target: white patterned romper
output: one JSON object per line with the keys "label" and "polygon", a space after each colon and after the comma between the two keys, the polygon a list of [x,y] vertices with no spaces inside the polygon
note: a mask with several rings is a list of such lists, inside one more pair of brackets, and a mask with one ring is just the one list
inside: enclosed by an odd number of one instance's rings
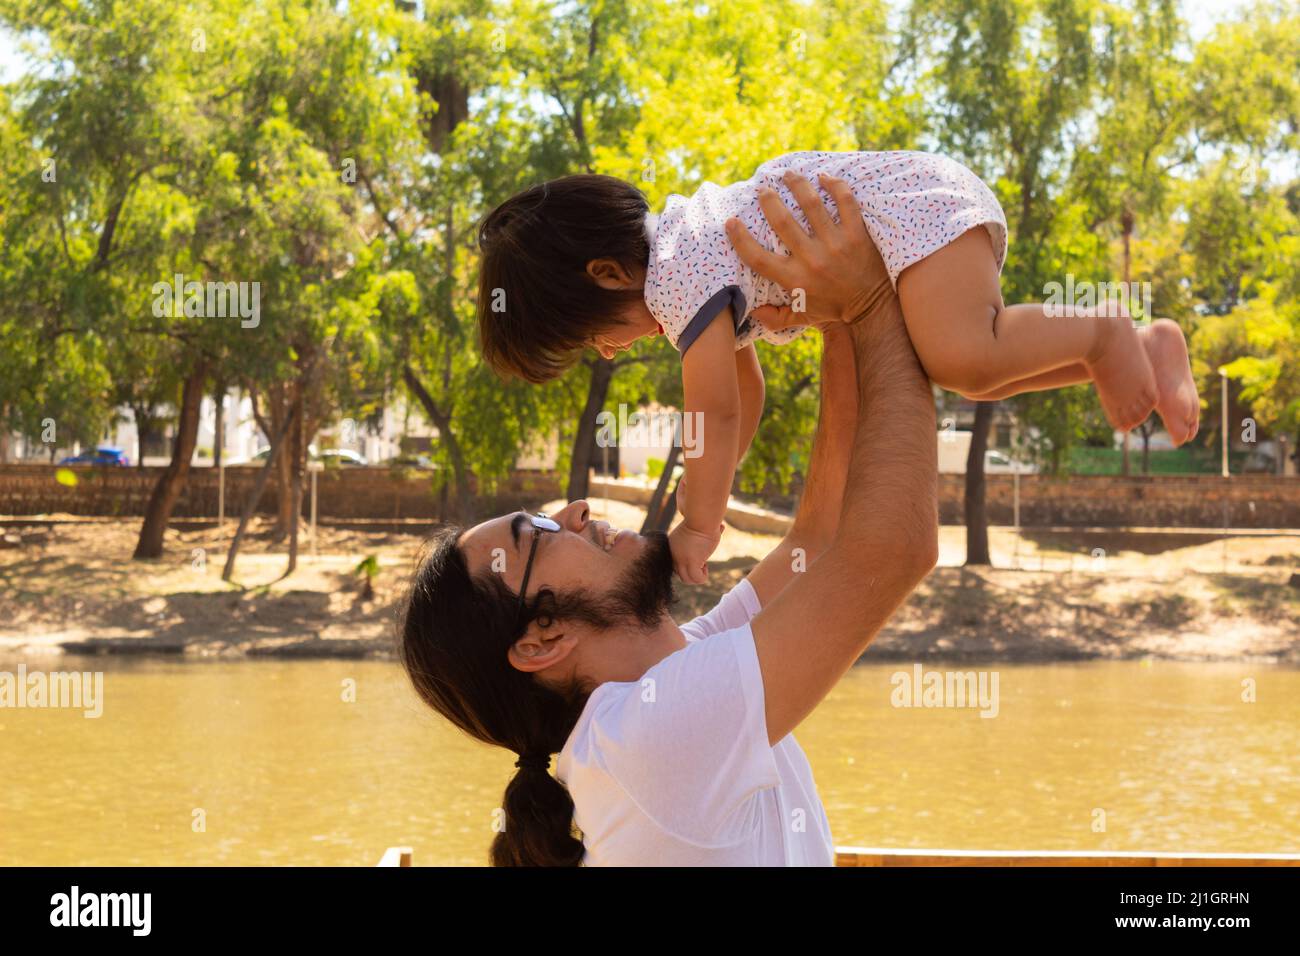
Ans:
{"label": "white patterned romper", "polygon": [[750,179],[723,187],[706,181],[692,196],[670,195],[660,216],[646,216],[651,250],[645,285],[645,302],[677,351],[683,354],[727,304],[734,308],[737,351],[759,338],[782,345],[801,335],[806,326],[775,331],[764,328],[749,312],[762,305],[786,305],[792,300],[786,289],[752,271],[739,259],[723,227],[728,218],[735,215],[766,249],[783,254],[789,252],[768,223],[757,200],[757,189],[764,184],[777,191],[802,227],[807,221],[780,175],[789,168],[809,179],[824,201],[831,199],[817,184],[816,173],[824,172],[847,181],[860,206],[868,232],[878,248],[895,288],[900,272],[977,226],[985,225],[991,237],[999,273],[1004,265],[1007,247],[1007,228],[1004,213],[989,187],[964,165],[943,156],[913,151],[861,152],[791,152],[762,164]]}

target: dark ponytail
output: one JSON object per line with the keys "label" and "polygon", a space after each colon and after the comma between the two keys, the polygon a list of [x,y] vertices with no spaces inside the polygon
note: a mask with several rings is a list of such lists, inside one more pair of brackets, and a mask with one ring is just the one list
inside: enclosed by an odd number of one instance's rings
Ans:
{"label": "dark ponytail", "polygon": [[508,785],[503,799],[504,828],[492,842],[490,857],[493,866],[579,866],[584,847],[573,825],[573,799],[542,761],[561,750],[584,708],[590,690],[575,686],[558,691],[510,665],[506,653],[522,634],[515,617],[515,595],[495,573],[472,575],[457,543],[460,529],[442,531],[418,566],[407,600],[398,646],[403,665],[420,699],[472,737],[514,752],[522,764]]}

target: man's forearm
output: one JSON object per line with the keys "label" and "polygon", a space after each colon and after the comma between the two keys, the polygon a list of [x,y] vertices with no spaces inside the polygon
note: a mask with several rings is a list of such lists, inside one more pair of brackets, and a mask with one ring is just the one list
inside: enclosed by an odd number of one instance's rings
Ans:
{"label": "man's forearm", "polygon": [[857,369],[852,336],[847,328],[832,328],[824,335],[821,368],[821,392],[819,417],[806,480],[788,539],[794,544],[804,548],[814,557],[827,547],[833,539],[840,517],[857,419],[858,393]]}
{"label": "man's forearm", "polygon": [[833,541],[840,516],[852,449],[859,396],[853,341],[847,328],[832,329],[824,338],[821,368],[821,396],[819,416],[807,477],[792,527],[778,545],[751,572],[749,580],[759,598],[760,604],[765,605],[787,586],[795,575],[806,571]]}
{"label": "man's forearm", "polygon": [[898,575],[903,589],[899,601],[933,565],[937,548],[937,453],[933,399],[928,382],[907,336],[898,300],[893,297],[866,320],[851,327],[858,370],[859,406],[845,493],[833,548],[838,558],[874,575]]}

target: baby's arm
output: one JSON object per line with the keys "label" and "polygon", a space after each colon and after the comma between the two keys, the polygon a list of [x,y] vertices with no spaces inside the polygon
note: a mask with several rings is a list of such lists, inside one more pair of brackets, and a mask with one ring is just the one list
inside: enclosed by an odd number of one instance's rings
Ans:
{"label": "baby's arm", "polygon": [[737,456],[737,468],[752,442],[757,430],[763,410],[765,398],[765,386],[762,368],[759,362],[754,345],[750,344],[735,353],[735,360],[741,404],[741,415]]}
{"label": "baby's arm", "polygon": [[742,425],[742,404],[732,311],[729,307],[718,314],[683,355],[684,415],[689,416],[695,441],[691,448],[683,447],[684,470],[689,482],[689,493],[682,512],[683,520],[669,535],[675,569],[684,582],[695,584],[707,583],[706,561],[717,545],[737,462]]}

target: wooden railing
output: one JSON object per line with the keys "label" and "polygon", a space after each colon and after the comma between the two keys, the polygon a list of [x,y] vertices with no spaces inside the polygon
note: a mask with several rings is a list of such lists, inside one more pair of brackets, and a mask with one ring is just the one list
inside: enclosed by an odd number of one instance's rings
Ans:
{"label": "wooden railing", "polygon": [[[994,867],[1034,866],[1077,867],[1300,866],[1300,854],[1228,854],[1206,853],[1201,854],[1083,851],[970,851],[963,850],[836,847],[836,867],[938,867],[949,866]],[[377,866],[412,866],[413,852],[410,847],[389,847]]]}

